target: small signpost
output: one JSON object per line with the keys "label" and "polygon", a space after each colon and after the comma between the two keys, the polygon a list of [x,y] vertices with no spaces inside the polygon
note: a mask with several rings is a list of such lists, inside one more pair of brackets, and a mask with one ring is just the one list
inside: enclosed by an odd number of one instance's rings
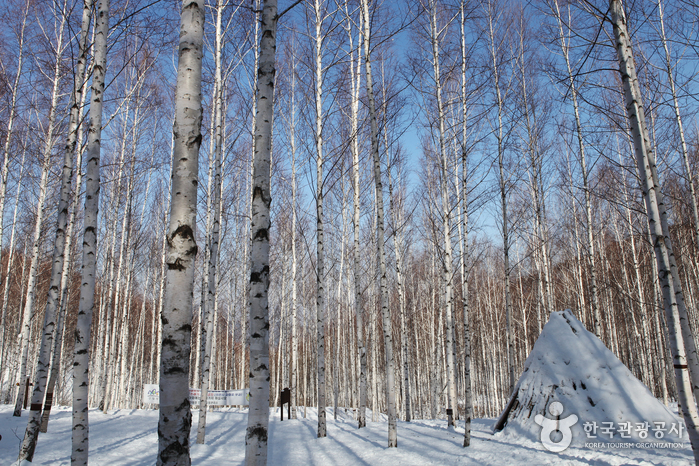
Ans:
{"label": "small signpost", "polygon": [[281,391],[280,403],[281,409],[281,421],[283,421],[283,407],[286,402],[287,406],[288,419],[290,419],[290,403],[291,399],[290,394],[291,393],[289,387],[285,388]]}
{"label": "small signpost", "polygon": [[[25,388],[24,401],[23,406],[25,410],[27,409],[29,397],[29,387],[34,385],[32,384],[34,383],[30,383],[30,378],[27,378]],[[41,409],[40,407],[39,410]]]}

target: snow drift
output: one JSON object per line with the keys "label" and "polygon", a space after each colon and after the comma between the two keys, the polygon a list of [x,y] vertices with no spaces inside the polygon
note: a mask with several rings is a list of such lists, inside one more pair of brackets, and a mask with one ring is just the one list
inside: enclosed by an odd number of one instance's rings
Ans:
{"label": "snow drift", "polygon": [[[564,420],[575,414],[578,419],[572,427],[572,444],[578,446],[588,442],[677,442],[688,441],[684,425],[664,404],[660,402],[596,336],[585,329],[570,311],[553,312],[524,364],[524,370],[515,387],[513,395],[494,427],[495,432],[503,431],[502,435],[521,435],[537,441],[542,433],[541,417]],[[559,406],[555,402],[562,404],[562,414]]]}

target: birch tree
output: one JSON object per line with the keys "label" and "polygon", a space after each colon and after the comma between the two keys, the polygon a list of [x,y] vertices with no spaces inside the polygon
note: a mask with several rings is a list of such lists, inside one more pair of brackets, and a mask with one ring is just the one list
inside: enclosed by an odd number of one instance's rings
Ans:
{"label": "birch tree", "polygon": [[210,379],[210,371],[212,336],[214,313],[214,306],[217,290],[217,282],[216,278],[219,255],[220,218],[221,202],[221,173],[223,145],[222,101],[223,91],[221,60],[223,45],[222,17],[224,10],[224,0],[218,0],[216,9],[215,38],[214,58],[215,62],[214,89],[214,170],[212,207],[213,211],[213,220],[209,237],[208,251],[207,290],[202,289],[202,294],[205,294],[204,306],[201,313],[201,319],[205,319],[206,324],[200,328],[206,329],[205,348],[202,366],[202,375],[197,439],[197,443],[201,444],[205,443],[207,402]]}
{"label": "birch tree", "polygon": [[322,30],[325,13],[322,8],[324,2],[320,0],[314,0],[313,9],[315,20],[314,51],[315,67],[315,112],[316,180],[316,273],[317,285],[316,308],[317,334],[317,377],[318,425],[317,438],[327,437],[326,417],[325,356],[325,308],[327,299],[325,285],[324,227],[323,208],[324,185],[323,126],[324,122],[323,111],[323,67],[322,56],[324,37]]}
{"label": "birch tree", "polygon": [[699,463],[699,417],[693,395],[682,330],[681,316],[678,307],[678,301],[683,299],[680,282],[675,283],[676,275],[672,273],[671,268],[674,261],[672,245],[670,239],[664,198],[659,181],[655,159],[645,119],[645,114],[630,39],[626,25],[626,18],[620,0],[610,0],[609,9],[614,32],[615,43],[624,93],[627,113],[629,119],[644,200],[658,266],[659,278],[662,290],[668,333],[668,341],[670,342],[678,399],[694,454],[695,462]]}
{"label": "birch tree", "polygon": [[189,372],[193,282],[197,248],[195,232],[196,226],[198,171],[198,158],[201,141],[201,122],[202,118],[201,85],[203,46],[203,35],[205,20],[204,3],[200,0],[186,1],[182,5],[174,125],[174,151],[169,225],[167,236],[165,291],[162,319],[162,343],[160,371],[160,411],[158,428],[159,440],[157,465],[190,465],[189,438],[191,423],[188,376]]}
{"label": "birch tree", "polygon": [[87,58],[87,40],[91,17],[91,10],[83,7],[82,22],[79,40],[79,53],[74,78],[73,88],[71,96],[68,134],[64,152],[60,195],[49,288],[45,312],[43,331],[28,422],[18,460],[32,461],[39,432],[40,422],[45,391],[49,377],[51,353],[54,348],[53,339],[62,337],[58,332],[54,332],[56,328],[56,312],[59,306],[64,268],[66,236],[69,217],[69,208],[71,197],[71,185],[73,174],[73,159],[76,147],[83,88]]}
{"label": "birch tree", "polygon": [[[350,109],[351,131],[352,175],[353,205],[352,223],[353,227],[353,274],[354,296],[354,312],[356,316],[357,348],[359,363],[359,392],[358,429],[366,427],[367,379],[366,347],[364,334],[365,318],[361,277],[360,221],[360,191],[359,142],[358,131],[360,91],[361,87],[361,72],[362,46],[354,48],[353,23],[347,2],[345,2],[346,24],[349,46],[350,80]],[[360,34],[362,34],[363,22],[363,13],[360,13],[358,19]]]}
{"label": "birch tree", "polygon": [[261,32],[258,76],[256,93],[257,111],[255,118],[255,153],[254,157],[251,232],[252,237],[250,287],[250,404],[246,437],[245,465],[266,465],[267,461],[270,383],[269,378],[269,315],[268,302],[269,280],[269,245],[271,193],[271,160],[274,99],[276,38],[278,17],[276,0],[265,0],[260,21]]}
{"label": "birch tree", "polygon": [[468,218],[468,112],[467,76],[466,19],[466,3],[462,0],[460,6],[461,84],[462,125],[461,146],[462,179],[461,184],[461,212],[462,232],[460,248],[461,254],[460,262],[461,266],[461,288],[463,319],[464,376],[464,414],[465,422],[463,447],[470,447],[471,433],[472,402],[471,381],[471,336],[470,323],[469,286],[467,264],[469,257]]}
{"label": "birch tree", "polygon": [[363,15],[364,32],[362,37],[364,53],[366,94],[368,98],[371,139],[371,147],[375,185],[376,205],[377,254],[379,262],[379,275],[380,298],[384,338],[384,350],[386,362],[386,402],[388,414],[388,448],[397,447],[397,436],[395,380],[393,349],[392,328],[389,308],[387,284],[386,257],[384,243],[384,213],[383,190],[378,134],[378,127],[373,87],[371,60],[371,19],[368,0],[362,0],[361,4]]}
{"label": "birch tree", "polygon": [[[94,305],[95,283],[97,268],[97,237],[100,182],[100,162],[102,123],[102,114],[106,67],[107,39],[109,28],[109,0],[99,0],[97,4],[97,14],[93,49],[94,53],[94,64],[92,80],[88,140],[86,151],[87,157],[86,184],[80,300],[75,334],[73,388],[72,449],[71,465],[87,465],[89,450],[89,423],[88,414],[90,330]],[[86,0],[83,9],[92,9],[92,0]]]}

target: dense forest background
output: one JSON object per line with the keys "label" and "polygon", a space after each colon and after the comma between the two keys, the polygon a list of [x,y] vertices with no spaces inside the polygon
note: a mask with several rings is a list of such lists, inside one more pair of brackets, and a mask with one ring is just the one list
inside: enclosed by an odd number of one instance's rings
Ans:
{"label": "dense forest background", "polygon": [[[372,4],[372,52],[385,211],[390,320],[400,417],[444,417],[451,378],[459,395],[464,382],[464,317],[468,314],[474,417],[493,417],[503,409],[523,363],[552,311],[570,308],[657,396],[667,402],[676,397],[656,262],[641,194],[611,26],[604,20],[607,4],[538,0],[533,2],[408,0]],[[359,388],[358,329],[366,339],[369,403],[374,413],[385,409],[384,325],[379,294],[374,183],[357,1],[319,0],[299,4],[278,26],[272,165],[272,218],[269,289],[271,402],[277,404],[280,390],[291,384],[292,335],[298,346],[297,406],[317,404],[316,201],[320,185],[324,199],[325,283],[324,348],[329,406],[358,407]],[[117,0],[112,3],[104,102],[96,305],[92,325],[90,405],[105,409],[142,406],[142,384],[158,382],[165,259],[165,235],[169,209],[179,3]],[[82,3],[71,0],[6,0],[0,7],[0,142],[3,148],[0,193],[2,255],[0,259],[0,401],[14,402],[22,364],[32,379],[44,320],[71,93],[76,65]],[[199,387],[204,347],[202,310],[207,288],[208,241],[215,215],[216,182],[220,179],[220,235],[211,339],[212,389],[247,387],[248,303],[254,100],[260,31],[253,6],[213,0],[208,4],[202,90],[204,113],[200,159],[198,223],[190,386]],[[699,134],[697,124],[698,6],[690,1],[627,1],[625,7],[648,124],[666,200],[675,256],[692,328],[696,331],[699,290],[699,220],[696,213]],[[79,297],[84,187],[82,154],[87,136],[83,121],[79,134],[71,204],[68,256],[53,363],[57,367],[56,402],[71,404],[74,333]],[[223,155],[220,178],[215,177],[215,57],[221,58]],[[355,284],[359,284],[364,320],[357,328]],[[358,242],[353,241],[355,195],[359,202]],[[324,172],[318,182],[318,139],[322,140]],[[31,324],[29,339],[20,335],[24,318]],[[352,176],[358,168],[358,192]]]}

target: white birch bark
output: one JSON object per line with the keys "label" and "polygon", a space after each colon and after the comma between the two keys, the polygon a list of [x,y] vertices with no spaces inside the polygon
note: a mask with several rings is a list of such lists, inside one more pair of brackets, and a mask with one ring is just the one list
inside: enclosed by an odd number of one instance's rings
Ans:
{"label": "white birch bark", "polygon": [[201,140],[201,123],[202,119],[201,88],[203,37],[205,18],[204,3],[200,0],[186,0],[182,7],[175,109],[174,136],[174,152],[169,226],[167,234],[168,247],[166,260],[165,293],[162,317],[162,343],[160,371],[160,412],[158,428],[159,440],[157,466],[190,465],[189,440],[191,421],[188,380],[190,358],[193,281],[197,248],[195,231],[196,227],[198,173],[198,159]]}
{"label": "white birch bark", "polygon": [[323,41],[324,37],[322,33],[324,14],[322,10],[323,2],[319,0],[314,0],[315,30],[314,42],[315,48],[315,108],[316,114],[315,131],[316,153],[316,176],[317,180],[316,199],[316,232],[317,246],[316,259],[317,289],[316,310],[317,332],[317,376],[318,426],[317,437],[322,438],[327,436],[326,419],[325,354],[325,310],[326,305],[324,237],[323,200],[324,193],[323,154],[323,137],[322,133],[323,123],[323,66],[322,61]]}
{"label": "white birch bark", "polygon": [[[292,218],[291,229],[291,242],[292,268],[291,272],[292,296],[292,335],[291,384],[291,419],[297,419],[298,389],[298,331],[297,324],[298,320],[297,299],[297,258],[296,249],[297,217],[296,204],[297,193],[296,170],[296,61],[295,50],[292,50],[290,75],[291,85],[290,91],[291,95],[290,126],[289,130],[292,172],[291,177],[292,198],[291,201]],[[294,37],[292,45],[295,45]]]}
{"label": "white birch bark", "polygon": [[[100,181],[100,161],[103,99],[106,69],[106,62],[109,10],[109,0],[98,0],[94,42],[94,64],[92,82],[87,153],[86,190],[85,198],[83,246],[80,299],[75,335],[74,353],[72,446],[71,465],[87,465],[89,448],[88,401],[89,383],[89,366],[90,330],[94,305],[95,282],[97,263],[97,236]],[[85,2],[84,8],[91,8],[91,2]]]}
{"label": "white birch bark", "polygon": [[[83,140],[83,136],[85,125],[79,124],[77,130],[77,135],[74,149],[77,149],[76,167],[77,167],[76,183],[70,208],[70,217],[66,233],[64,260],[61,282],[60,308],[57,326],[57,335],[64,333],[64,326],[68,303],[68,294],[70,278],[72,255],[72,243],[78,206],[82,192],[82,180],[83,176],[82,165],[84,146],[77,143]],[[65,342],[65,336],[61,341],[56,337],[54,345],[54,358],[45,399],[40,430],[43,433],[47,432],[49,416],[53,400],[54,388],[59,376],[59,372],[63,347]],[[87,96],[88,80],[86,79],[87,71],[83,70],[82,87],[80,91],[80,101],[78,105],[79,112],[84,108]],[[86,8],[87,13],[91,16],[91,8]]]}
{"label": "white birch bark", "polygon": [[223,145],[222,110],[222,101],[223,93],[221,72],[221,58],[223,46],[222,18],[224,5],[222,0],[218,0],[216,11],[216,25],[214,58],[215,62],[214,105],[215,109],[214,124],[214,163],[213,198],[212,204],[213,214],[208,247],[207,290],[202,289],[202,293],[206,295],[205,305],[201,314],[201,318],[206,318],[206,344],[202,366],[202,380],[197,439],[197,443],[201,444],[205,443],[207,401],[210,379],[211,345],[212,339],[211,333],[215,316],[214,311],[217,289],[217,270],[219,251],[219,241],[221,206],[221,173]]}
{"label": "white birch bark", "polygon": [[442,81],[440,65],[439,38],[442,31],[438,30],[437,19],[437,6],[436,1],[430,0],[430,36],[432,52],[432,59],[437,106],[439,131],[439,151],[441,170],[442,224],[444,244],[443,273],[445,286],[444,303],[446,318],[446,360],[448,425],[453,427],[456,410],[456,384],[455,361],[454,322],[453,315],[453,286],[451,228],[451,210],[449,204],[447,185],[448,181],[447,174],[447,167],[445,117],[442,93]]}
{"label": "white birch bark", "polygon": [[469,287],[467,264],[469,257],[468,222],[468,137],[468,117],[466,69],[467,57],[465,24],[466,20],[465,2],[462,0],[460,7],[461,56],[461,86],[462,124],[461,159],[462,165],[461,196],[462,208],[461,212],[462,232],[460,239],[461,259],[460,257],[461,271],[463,326],[464,371],[464,415],[465,421],[463,447],[470,447],[471,435],[472,401],[471,382],[471,353]]}
{"label": "white birch bark", "polygon": [[[692,212],[694,223],[694,230],[696,245],[699,249],[699,208],[697,204],[695,185],[689,163],[689,154],[674,79],[672,71],[671,57],[665,31],[663,10],[661,0],[658,0],[658,11],[661,29],[661,37],[666,59],[666,70],[672,96],[674,113],[680,139],[680,146],[684,169],[690,193]],[[697,351],[695,337],[689,326],[689,319],[683,299],[678,296],[678,303],[684,341],[689,364],[695,400],[699,400],[699,358]],[[673,271],[673,280],[676,286],[676,294],[680,283],[676,270],[676,266],[672,264],[674,258],[670,258]]]}
{"label": "white birch bark", "polygon": [[691,383],[684,346],[681,320],[677,298],[682,299],[681,284],[675,283],[676,275],[671,270],[674,261],[672,247],[670,241],[666,210],[662,193],[658,178],[656,165],[645,120],[644,110],[630,40],[626,26],[626,19],[620,0],[610,0],[609,7],[614,33],[620,71],[641,183],[653,244],[656,254],[668,329],[668,338],[671,348],[678,399],[694,454],[695,462],[699,463],[699,418],[695,401],[692,395]]}
{"label": "white birch bark", "polygon": [[384,340],[384,350],[386,362],[386,400],[388,419],[388,448],[397,447],[397,433],[395,379],[392,332],[387,285],[386,258],[384,243],[384,208],[378,135],[378,127],[376,114],[371,65],[371,19],[369,9],[368,0],[362,0],[361,4],[364,17],[364,33],[362,37],[364,48],[365,72],[365,82],[369,105],[369,116],[371,127],[371,145],[376,193],[376,212],[377,252],[379,263],[379,280]]}
{"label": "white birch bark", "polygon": [[[401,337],[401,350],[403,361],[402,368],[404,399],[404,418],[406,422],[411,422],[412,415],[410,378],[409,347],[407,325],[405,289],[403,271],[403,248],[401,231],[402,227],[402,211],[401,207],[395,206],[400,201],[394,201],[391,176],[391,170],[388,166],[390,208],[393,215],[394,229],[394,242],[396,265],[396,284],[398,288],[400,313]],[[400,168],[398,174],[398,180],[400,180]]]}
{"label": "white birch bark", "polygon": [[51,355],[54,348],[54,332],[56,340],[62,335],[56,331],[56,312],[59,306],[66,250],[66,230],[68,226],[73,170],[73,160],[76,146],[83,86],[87,59],[87,39],[91,16],[90,10],[84,7],[79,42],[79,55],[76,68],[71,98],[68,134],[64,154],[61,182],[60,197],[58,205],[57,221],[48,294],[36,373],[27,426],[18,459],[32,462],[38,437],[43,403],[50,372]]}
{"label": "white birch bark", "polygon": [[[353,256],[354,310],[356,317],[357,348],[360,369],[359,374],[359,397],[358,428],[366,427],[367,379],[366,347],[364,334],[365,322],[361,277],[360,221],[360,187],[358,122],[359,112],[359,94],[361,87],[361,61],[362,47],[357,47],[357,57],[355,66],[353,38],[351,31],[352,22],[347,10],[347,23],[348,37],[350,44],[350,62],[351,68],[350,79],[351,101],[351,138],[353,193],[353,236],[354,243]],[[363,14],[359,14],[359,28],[361,32],[363,25]]]}
{"label": "white birch bark", "polygon": [[267,464],[269,405],[270,386],[269,377],[269,316],[268,301],[269,279],[269,247],[271,190],[270,186],[271,170],[272,132],[274,98],[277,7],[277,0],[264,0],[261,21],[260,51],[257,87],[256,91],[257,111],[255,118],[255,143],[251,229],[252,242],[251,255],[250,293],[250,403],[246,436],[246,452],[245,461],[247,466]]}

